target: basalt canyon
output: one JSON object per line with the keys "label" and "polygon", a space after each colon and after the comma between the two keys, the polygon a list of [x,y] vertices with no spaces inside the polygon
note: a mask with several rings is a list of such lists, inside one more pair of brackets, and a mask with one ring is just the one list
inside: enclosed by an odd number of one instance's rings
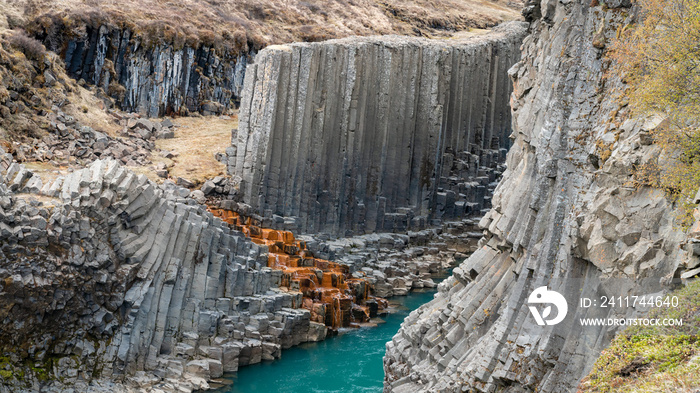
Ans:
{"label": "basalt canyon", "polygon": [[[676,161],[693,166],[694,149],[666,148],[663,137],[678,127],[670,114],[635,111],[633,72],[620,70],[625,37],[651,18],[653,2],[544,0],[539,2],[363,1],[126,1],[121,4],[99,1],[7,0],[0,9],[0,392],[248,392],[260,391],[377,392],[697,392],[697,374],[700,315],[695,278],[700,274],[700,192],[690,179],[672,187],[663,182]],[[286,367],[298,378],[265,376],[292,351],[331,351],[345,345],[342,362],[305,360]],[[665,321],[649,331],[629,321],[651,321]],[[659,182],[639,180],[654,166]],[[693,117],[685,117],[681,132],[692,132]],[[371,374],[361,359],[374,357]],[[421,295],[421,305],[401,300]]]}

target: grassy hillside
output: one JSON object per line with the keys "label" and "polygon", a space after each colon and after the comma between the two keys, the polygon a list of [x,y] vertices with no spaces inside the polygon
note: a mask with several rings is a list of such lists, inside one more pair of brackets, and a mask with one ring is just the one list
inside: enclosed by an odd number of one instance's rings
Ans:
{"label": "grassy hillside", "polygon": [[401,34],[424,36],[448,36],[455,32],[492,26],[500,22],[518,18],[522,2],[518,0],[334,0],[276,0],[183,0],[179,1],[149,0],[6,0],[5,6],[9,27],[22,26],[34,33],[53,34],[58,30],[82,29],[84,25],[97,26],[105,24],[129,28],[147,39],[170,42],[176,45],[191,44],[211,44],[240,49],[249,46],[260,47],[271,44],[298,41],[315,41],[352,35]]}

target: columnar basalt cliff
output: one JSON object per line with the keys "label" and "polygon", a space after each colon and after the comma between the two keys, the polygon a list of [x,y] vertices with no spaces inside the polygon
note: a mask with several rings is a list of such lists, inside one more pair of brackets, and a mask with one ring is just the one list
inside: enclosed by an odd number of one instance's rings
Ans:
{"label": "columnar basalt cliff", "polygon": [[[659,122],[629,118],[622,95],[624,85],[612,75],[605,75],[611,61],[606,58],[605,46],[634,14],[628,3],[616,1],[586,2],[550,1],[528,3],[525,14],[530,22],[530,35],[524,40],[522,58],[509,72],[514,82],[512,101],[515,141],[508,154],[507,169],[493,197],[493,207],[480,223],[487,231],[477,251],[454,271],[454,276],[442,283],[436,299],[410,315],[387,348],[385,359],[385,392],[572,392],[615,333],[615,327],[583,327],[577,321],[583,317],[632,317],[642,310],[631,308],[576,308],[580,296],[596,298],[600,295],[640,295],[661,292],[674,277],[684,276],[683,270],[698,266],[697,258],[680,247],[686,238],[672,225],[672,207],[660,190],[630,187],[635,167],[659,155],[648,134]],[[529,295],[541,285],[560,292],[568,299],[569,313],[564,322],[554,326],[539,326],[528,309]]]}
{"label": "columnar basalt cliff", "polygon": [[[189,111],[220,113],[242,92],[240,122],[226,156],[231,179],[212,180],[202,188],[234,188],[235,199],[208,200],[167,180],[160,186],[120,165],[145,161],[153,147],[149,137],[165,126],[133,118],[125,121],[137,142],[98,133],[50,105],[31,109],[43,113],[56,112],[49,125],[56,130],[32,155],[51,145],[92,165],[57,178],[48,171],[41,177],[11,155],[0,149],[0,392],[186,392],[208,388],[208,382],[245,365],[278,358],[285,347],[324,338],[328,329],[367,319],[381,300],[371,296],[405,295],[411,288],[434,287],[431,274],[467,258],[440,287],[435,299],[410,315],[388,346],[384,362],[386,392],[572,392],[616,332],[616,327],[580,326],[580,318],[637,317],[644,308],[576,308],[579,297],[662,294],[678,280],[700,275],[700,213],[688,237],[673,224],[673,207],[661,190],[633,186],[635,169],[662,154],[650,135],[662,120],[630,118],[624,97],[624,84],[609,72],[606,44],[638,13],[628,1],[542,0],[525,4],[529,36],[523,23],[510,23],[469,39],[429,40],[392,36],[267,47],[242,74],[253,52],[231,56],[204,46],[147,45],[126,29],[103,26],[55,41],[33,31],[64,56],[68,71],[118,98],[123,108],[151,115]],[[528,307],[532,292],[543,286],[562,293],[570,304],[567,318],[557,325],[540,326]],[[11,83],[5,111],[21,114],[42,85]],[[50,90],[55,66],[42,75]],[[280,229],[308,232],[298,237]],[[332,240],[327,234],[353,237]]]}
{"label": "columnar basalt cliff", "polygon": [[489,206],[488,188],[500,173],[511,131],[511,120],[507,100],[512,86],[505,72],[519,57],[519,48],[524,32],[523,23],[511,22],[485,35],[463,40],[431,40],[397,37],[350,38],[314,44],[297,44],[269,47],[260,52],[246,73],[239,126],[228,154],[229,173],[241,178],[240,197],[260,215],[304,232],[323,232],[341,236],[381,231],[422,229],[434,219],[463,217]]}
{"label": "columnar basalt cliff", "polygon": [[87,168],[43,185],[41,179],[0,150],[0,297],[2,301],[0,339],[4,371],[1,392],[34,391],[63,391],[70,387],[77,391],[102,390],[145,388],[157,384],[162,391],[186,391],[206,387],[206,381],[245,365],[279,357],[282,348],[325,337],[326,326],[310,321],[310,311],[302,309],[302,293],[279,290],[282,272],[267,268],[268,257],[265,247],[258,246],[189,198],[189,191],[169,183],[160,187],[120,166],[116,161],[97,161]]}
{"label": "columnar basalt cliff", "polygon": [[[70,76],[101,88],[107,95],[115,99],[120,108],[125,111],[138,112],[146,116],[155,117],[167,114],[186,114],[192,112],[200,112],[204,114],[220,114],[235,107],[240,98],[246,66],[256,54],[252,49],[238,50],[222,48],[215,49],[213,44],[200,44],[194,46],[183,43],[178,45],[157,41],[151,42],[129,29],[106,25],[94,26],[85,26],[81,29],[70,29],[60,26],[54,26],[36,31],[35,35],[46,44],[48,49],[60,54],[66,65],[66,71]],[[71,35],[68,30],[76,30]]]}
{"label": "columnar basalt cliff", "polygon": [[126,111],[137,111],[149,116],[197,111],[217,114],[238,103],[245,67],[257,51],[270,44],[303,41],[318,41],[355,35],[362,36],[396,34],[417,36],[446,37],[474,28],[488,28],[516,17],[521,1],[461,1],[439,0],[432,2],[418,1],[408,5],[396,0],[384,1],[335,2],[290,0],[282,2],[218,1],[181,1],[177,2],[126,0],[114,3],[82,0],[15,0],[3,5],[0,17],[0,27],[23,28],[46,44],[47,48],[61,54],[70,75],[101,88]]}

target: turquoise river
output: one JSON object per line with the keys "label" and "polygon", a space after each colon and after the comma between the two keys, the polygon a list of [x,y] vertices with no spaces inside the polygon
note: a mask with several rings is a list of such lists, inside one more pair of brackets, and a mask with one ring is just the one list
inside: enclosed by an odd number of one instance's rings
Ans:
{"label": "turquoise river", "polygon": [[432,300],[436,289],[412,291],[408,296],[391,298],[390,302],[396,307],[396,311],[383,317],[384,322],[375,327],[366,327],[347,331],[318,343],[308,343],[283,351],[281,359],[244,367],[233,377],[234,385],[219,391],[228,393],[382,393],[383,379],[383,357],[385,353],[385,345],[397,332],[404,319],[411,311]]}

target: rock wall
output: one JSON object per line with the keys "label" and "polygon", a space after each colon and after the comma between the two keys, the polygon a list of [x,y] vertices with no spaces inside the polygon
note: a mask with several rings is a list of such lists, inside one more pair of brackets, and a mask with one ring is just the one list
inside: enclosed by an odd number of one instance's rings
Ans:
{"label": "rock wall", "polygon": [[56,27],[36,32],[36,36],[46,44],[47,48],[61,55],[65,62],[67,73],[74,78],[99,87],[109,96],[115,99],[121,110],[140,113],[150,118],[168,114],[185,114],[189,112],[200,112],[204,114],[219,114],[237,104],[240,96],[246,66],[256,54],[253,50],[236,52],[225,50],[215,50],[212,46],[202,45],[195,47],[185,44],[180,49],[171,44],[151,43],[131,30],[104,25],[95,27],[86,26],[75,34],[63,31],[58,34],[52,34]]}
{"label": "rock wall", "polygon": [[374,232],[423,228],[433,220],[463,217],[489,206],[488,188],[500,173],[511,131],[511,120],[507,102],[511,86],[505,71],[519,58],[519,46],[525,31],[521,23],[513,22],[496,29],[489,34],[465,40],[428,40],[393,36],[334,40],[322,43],[275,46],[264,49],[247,69],[239,117],[239,128],[227,153],[230,174],[241,178],[240,197],[269,222],[308,233],[323,232],[342,236]]}
{"label": "rock wall", "polygon": [[[574,392],[618,327],[581,327],[579,317],[634,317],[645,310],[638,308],[577,308],[580,296],[598,299],[600,295],[640,295],[663,292],[674,277],[687,276],[682,271],[698,265],[698,259],[681,247],[686,237],[673,226],[673,207],[660,190],[630,187],[634,168],[661,154],[650,142],[649,133],[659,122],[629,118],[623,97],[624,85],[607,71],[611,62],[606,57],[605,46],[634,14],[627,3],[547,0],[528,3],[524,13],[530,24],[530,35],[524,39],[522,58],[509,72],[515,84],[511,101],[516,139],[508,154],[507,169],[493,197],[493,207],[481,222],[486,234],[477,250],[440,287],[436,299],[411,314],[388,346],[385,358],[385,392]],[[542,285],[563,294],[569,306],[567,317],[559,325],[539,326],[528,308],[529,294]]]}
{"label": "rock wall", "polygon": [[120,166],[115,160],[97,160],[89,167],[42,185],[41,179],[0,150],[0,319],[0,348],[3,371],[0,392],[40,391],[118,391],[156,386],[163,391],[189,391],[207,386],[207,380],[220,377],[224,371],[235,371],[240,366],[279,357],[281,348],[325,337],[326,326],[310,322],[309,311],[301,309],[301,293],[279,290],[280,272],[267,269],[267,251],[228,226],[189,198],[189,191],[166,182],[162,187]]}

